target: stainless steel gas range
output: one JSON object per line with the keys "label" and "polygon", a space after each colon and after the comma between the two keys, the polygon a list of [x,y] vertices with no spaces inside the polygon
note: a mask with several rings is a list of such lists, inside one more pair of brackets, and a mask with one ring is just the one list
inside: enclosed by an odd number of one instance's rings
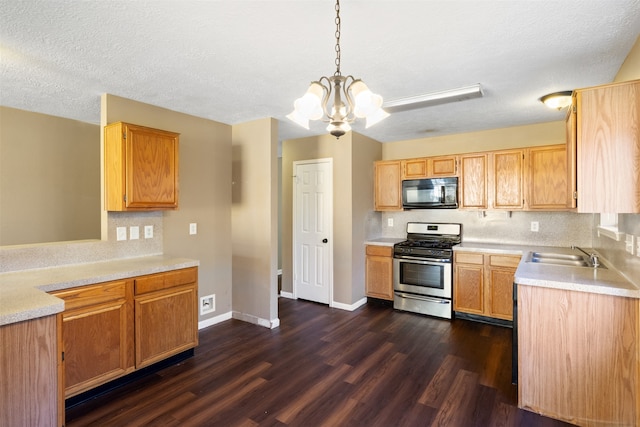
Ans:
{"label": "stainless steel gas range", "polygon": [[394,295],[394,309],[413,312],[450,319],[452,318],[452,272],[453,246],[461,242],[462,225],[454,223],[427,223],[409,222],[407,226],[407,240],[394,245],[393,275]]}

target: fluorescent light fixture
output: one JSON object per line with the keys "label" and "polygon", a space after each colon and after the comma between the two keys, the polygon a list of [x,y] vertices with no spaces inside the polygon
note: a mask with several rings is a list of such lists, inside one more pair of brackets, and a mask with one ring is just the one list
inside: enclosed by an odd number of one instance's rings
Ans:
{"label": "fluorescent light fixture", "polygon": [[482,97],[483,95],[482,89],[480,84],[476,84],[454,89],[441,91],[420,95],[402,98],[385,102],[382,106],[386,111],[393,112],[404,111],[452,102],[465,100]]}

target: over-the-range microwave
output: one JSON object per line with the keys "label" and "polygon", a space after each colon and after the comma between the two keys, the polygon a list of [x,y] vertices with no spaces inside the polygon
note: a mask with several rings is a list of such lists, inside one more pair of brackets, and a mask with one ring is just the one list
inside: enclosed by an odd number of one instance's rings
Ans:
{"label": "over-the-range microwave", "polygon": [[446,178],[432,178],[409,180],[402,180],[402,203],[404,209],[453,209],[458,208],[458,177],[448,177]]}

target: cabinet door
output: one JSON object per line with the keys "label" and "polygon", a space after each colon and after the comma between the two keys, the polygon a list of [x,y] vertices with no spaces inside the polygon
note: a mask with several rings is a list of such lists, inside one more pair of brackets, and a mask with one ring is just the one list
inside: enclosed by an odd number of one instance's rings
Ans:
{"label": "cabinet door", "polygon": [[118,300],[112,302],[65,312],[63,316],[63,338],[65,357],[65,397],[68,398],[130,372],[134,368],[129,363],[128,352],[127,321],[128,317],[126,300]]}
{"label": "cabinet door", "polygon": [[132,306],[127,299],[127,293],[131,292],[132,285],[130,281],[118,281],[103,284],[80,287],[51,293],[65,301],[65,310],[62,316],[62,337],[64,356],[65,399],[70,397],[133,371],[134,367],[133,360]]}
{"label": "cabinet door", "polygon": [[401,181],[401,161],[385,161],[375,162],[374,202],[376,211],[393,211],[402,210]]}
{"label": "cabinet door", "polygon": [[498,209],[522,209],[524,205],[523,187],[524,165],[524,150],[510,150],[508,151],[499,151],[492,154],[493,163],[492,161],[492,207]]}
{"label": "cabinet door", "polygon": [[577,177],[576,173],[577,161],[577,128],[576,113],[577,109],[575,92],[572,98],[572,104],[569,108],[567,115],[565,124],[566,136],[567,163],[566,167],[567,175],[567,194],[569,199],[567,208],[577,208]]}
{"label": "cabinet door", "polygon": [[513,318],[513,293],[514,269],[494,268],[488,268],[488,283],[487,316],[511,321]]}
{"label": "cabinet door", "polygon": [[[453,287],[454,292],[453,299],[455,312],[456,311],[482,315],[484,312],[484,279],[483,254],[474,254],[456,253],[455,273]],[[470,261],[475,264],[464,264],[459,262],[461,261]]]}
{"label": "cabinet door", "polygon": [[577,91],[577,156],[578,212],[640,213],[640,131],[640,80]]}
{"label": "cabinet door", "polygon": [[126,169],[126,208],[176,208],[178,204],[178,138],[176,134],[139,127],[128,126],[126,137],[127,160]]}
{"label": "cabinet door", "polygon": [[402,179],[417,179],[424,178],[428,176],[428,163],[427,158],[415,158],[417,159],[402,160]]}
{"label": "cabinet door", "polygon": [[457,156],[442,156],[436,157],[429,158],[430,167],[429,168],[429,173],[431,177],[450,177],[457,176]]}
{"label": "cabinet door", "polygon": [[105,201],[107,211],[135,211],[173,209],[178,208],[178,173],[179,159],[178,154],[179,134],[118,122],[106,126],[104,132],[104,141]]}
{"label": "cabinet door", "polygon": [[527,208],[534,210],[538,209],[545,210],[565,210],[571,207],[571,199],[569,191],[570,183],[568,182],[569,176],[567,172],[567,149],[565,145],[555,145],[557,146],[537,147],[528,149],[528,186],[529,194],[527,200]]}
{"label": "cabinet door", "polygon": [[487,209],[487,154],[482,154],[465,155],[460,157],[461,167],[460,204],[460,208],[478,208]]}
{"label": "cabinet door", "polygon": [[197,285],[193,284],[140,295],[135,297],[135,326],[136,368],[143,367],[196,346],[198,342],[197,319]]}
{"label": "cabinet door", "polygon": [[365,272],[366,295],[374,298],[378,298],[388,300],[393,300],[393,279],[392,272],[393,267],[392,248],[390,247],[369,245],[366,247]]}

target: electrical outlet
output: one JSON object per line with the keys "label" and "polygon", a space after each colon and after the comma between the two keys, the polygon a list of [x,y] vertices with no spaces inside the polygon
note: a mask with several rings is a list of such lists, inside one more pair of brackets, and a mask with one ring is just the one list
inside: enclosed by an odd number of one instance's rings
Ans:
{"label": "electrical outlet", "polygon": [[189,233],[190,235],[194,235],[197,234],[197,223],[190,223],[189,226]]}
{"label": "electrical outlet", "polygon": [[393,227],[394,225],[394,219],[392,218],[388,218],[387,223],[388,227]]}
{"label": "electrical outlet", "polygon": [[137,226],[131,226],[129,229],[129,239],[131,240],[135,240],[139,239],[139,227]]}
{"label": "electrical outlet", "polygon": [[634,235],[627,234],[625,240],[625,250],[629,253],[633,255],[635,252],[635,247],[636,245],[635,240],[636,240]]}
{"label": "electrical outlet", "polygon": [[148,226],[144,226],[144,235],[145,239],[152,238],[153,238],[153,226],[151,225],[146,225]]}
{"label": "electrical outlet", "polygon": [[127,240],[127,228],[125,227],[118,227],[116,228],[117,236],[117,241],[122,241]]}
{"label": "electrical outlet", "polygon": [[539,230],[539,222],[535,221],[532,221],[530,227],[531,231],[534,232],[538,232]]}
{"label": "electrical outlet", "polygon": [[204,296],[200,298],[200,315],[202,315],[216,311],[215,310],[215,294],[211,294],[213,295]]}

